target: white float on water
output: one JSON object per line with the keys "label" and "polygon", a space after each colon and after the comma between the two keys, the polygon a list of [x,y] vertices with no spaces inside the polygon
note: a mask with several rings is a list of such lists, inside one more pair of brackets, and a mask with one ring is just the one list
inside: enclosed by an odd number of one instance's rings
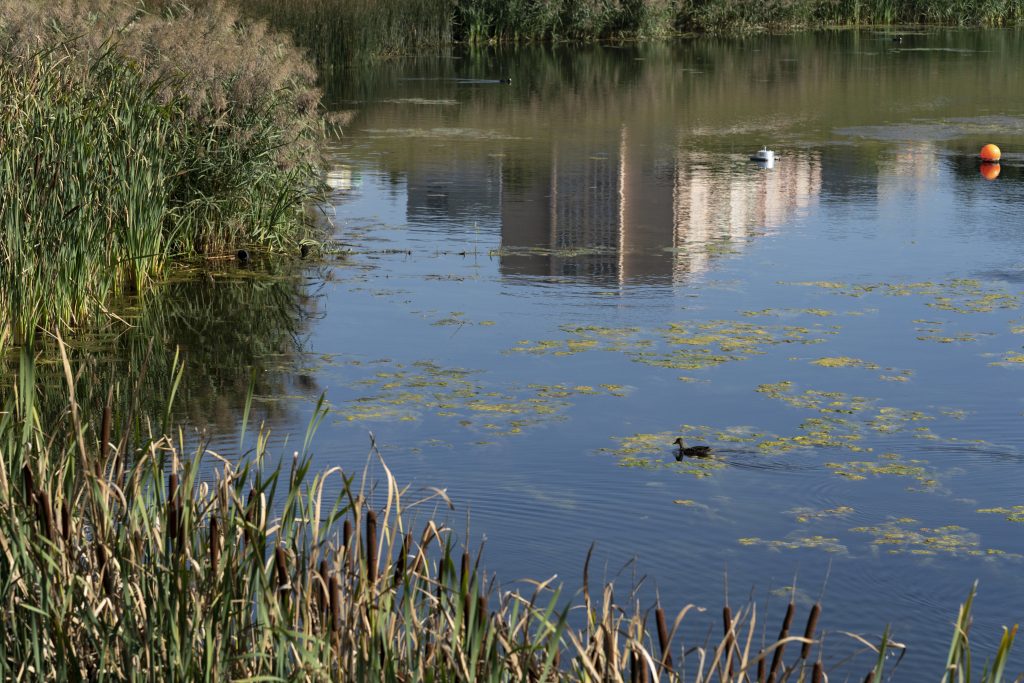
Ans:
{"label": "white float on water", "polygon": [[774,163],[775,157],[774,151],[770,150],[769,151],[766,146],[750,157],[750,161],[762,162],[770,165]]}

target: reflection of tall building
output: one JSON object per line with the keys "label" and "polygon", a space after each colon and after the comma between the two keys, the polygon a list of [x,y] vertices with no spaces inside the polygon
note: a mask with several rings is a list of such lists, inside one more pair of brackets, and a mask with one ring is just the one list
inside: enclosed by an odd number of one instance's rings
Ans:
{"label": "reflection of tall building", "polygon": [[809,204],[821,190],[821,165],[816,157],[791,155],[777,157],[774,169],[762,169],[752,164],[736,165],[711,156],[694,154],[679,159],[676,177],[673,247],[680,257],[676,264],[677,275],[705,270],[714,254],[723,248],[734,249],[746,243],[753,237],[779,226]]}
{"label": "reflection of tall building", "polygon": [[595,153],[570,142],[553,142],[547,170],[537,173],[512,172],[504,176],[501,210],[502,240],[501,271],[506,274],[549,275],[582,275],[611,278],[618,282],[630,279],[670,279],[706,268],[711,257],[729,245],[743,244],[755,234],[782,224],[817,195],[822,184],[819,159],[807,155],[781,157],[773,170],[761,170],[750,164],[682,152],[659,159],[650,147],[632,142],[629,129],[623,128],[614,150]]}
{"label": "reflection of tall building", "polygon": [[411,166],[407,176],[408,195],[407,218],[411,223],[428,222],[436,225],[439,218],[448,219],[447,223],[462,224],[468,222],[491,223],[496,222],[501,201],[501,159],[490,157],[483,161],[445,158],[436,164],[426,163]]}

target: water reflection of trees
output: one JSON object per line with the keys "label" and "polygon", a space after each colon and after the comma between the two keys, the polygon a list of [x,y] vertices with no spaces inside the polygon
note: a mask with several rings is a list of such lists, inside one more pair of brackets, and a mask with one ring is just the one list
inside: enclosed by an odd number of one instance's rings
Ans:
{"label": "water reflection of trees", "polygon": [[[739,248],[752,237],[784,224],[817,197],[829,202],[880,201],[884,178],[904,178],[885,192],[912,190],[937,173],[941,145],[905,145],[892,121],[971,119],[995,92],[1014,99],[1023,42],[1006,32],[936,31],[909,36],[895,46],[889,34],[872,31],[831,31],[780,37],[711,38],[641,45],[516,47],[455,53],[442,59],[390,65],[371,84],[352,86],[360,98],[352,128],[378,129],[365,147],[384,171],[406,186],[408,219],[457,230],[460,224],[500,233],[502,273],[620,278],[678,278],[707,267],[718,253]],[[744,156],[766,143],[786,151],[772,171],[757,172]],[[836,140],[854,142],[804,152],[807,141]],[[463,79],[495,79],[510,75],[514,85],[467,83]],[[336,95],[344,99],[345,84],[337,84]]]}
{"label": "water reflection of trees", "polygon": [[[131,416],[150,418],[162,416],[173,390],[175,395],[172,424],[184,423],[224,434],[235,430],[252,381],[256,396],[275,399],[255,402],[254,415],[271,423],[288,419],[291,411],[287,396],[319,394],[315,381],[300,371],[305,337],[311,321],[318,316],[318,296],[291,266],[286,264],[167,282],[155,288],[142,299],[117,310],[124,321],[110,321],[101,329],[83,332],[67,341],[70,366],[76,370],[75,393],[86,420],[97,426],[109,394],[119,427]],[[44,425],[56,420],[66,412],[69,403],[63,368],[55,347],[37,349],[37,407]],[[185,366],[176,388],[175,352]]]}

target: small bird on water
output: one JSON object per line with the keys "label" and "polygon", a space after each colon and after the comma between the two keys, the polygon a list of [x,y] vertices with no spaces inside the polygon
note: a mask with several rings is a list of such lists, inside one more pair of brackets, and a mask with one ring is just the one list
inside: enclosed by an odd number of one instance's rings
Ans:
{"label": "small bird on water", "polygon": [[704,458],[712,456],[712,449],[708,446],[702,445],[687,447],[681,437],[676,439],[673,443],[679,447],[675,457],[677,461],[681,461],[685,457],[693,457]]}

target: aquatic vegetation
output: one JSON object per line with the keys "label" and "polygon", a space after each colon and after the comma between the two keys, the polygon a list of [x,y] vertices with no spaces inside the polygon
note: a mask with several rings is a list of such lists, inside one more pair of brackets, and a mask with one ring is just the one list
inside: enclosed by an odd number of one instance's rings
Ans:
{"label": "aquatic vegetation", "polygon": [[933,528],[917,526],[918,522],[912,518],[898,518],[886,522],[880,525],[851,528],[852,532],[870,534],[873,538],[872,544],[890,554],[936,555],[940,554],[966,555],[970,556],[1015,557],[1019,556],[998,549],[982,548],[977,535],[958,525],[949,525]]}
{"label": "aquatic vegetation", "polygon": [[588,351],[628,352],[646,347],[651,345],[652,341],[640,338],[641,332],[640,328],[616,328],[596,326],[563,325],[559,328],[572,337],[561,340],[545,340],[537,341],[521,340],[509,352],[538,355],[568,356]]}
{"label": "aquatic vegetation", "polygon": [[1008,521],[1019,523],[1024,523],[1024,505],[1016,505],[1011,507],[999,507],[978,509],[977,512],[983,514],[1003,514]]}
{"label": "aquatic vegetation", "polygon": [[842,356],[840,357],[825,357],[812,361],[811,364],[823,367],[834,368],[844,368],[853,367],[871,369],[880,369],[877,364],[859,359]]}
{"label": "aquatic vegetation", "polygon": [[782,317],[788,317],[796,315],[808,315],[818,317],[830,317],[836,315],[836,312],[825,309],[817,308],[789,308],[783,309],[769,308],[756,311],[742,311],[741,314],[745,317],[757,317],[761,316]]}
{"label": "aquatic vegetation", "polygon": [[634,361],[657,367],[690,370],[709,368],[726,363],[745,360],[751,356],[765,354],[767,347],[786,344],[815,344],[823,341],[822,335],[836,334],[836,329],[809,328],[785,325],[760,325],[744,322],[725,320],[713,320],[702,322],[671,323],[668,327],[655,330],[663,343],[675,348],[669,351],[636,351],[628,353]]}
{"label": "aquatic vegetation", "polygon": [[[762,444],[763,449],[789,450],[800,445],[844,445],[853,451],[863,450],[853,444],[867,429],[881,434],[890,434],[910,430],[916,438],[931,439],[939,438],[928,427],[915,424],[935,420],[934,416],[920,411],[905,410],[878,404],[880,400],[861,396],[853,396],[837,391],[820,391],[812,388],[798,393],[793,382],[784,381],[771,384],[760,384],[756,390],[769,397],[789,404],[798,409],[815,411],[824,417],[806,420],[801,427],[810,434],[789,438],[780,438]],[[845,414],[853,418],[843,418]]]}
{"label": "aquatic vegetation", "polygon": [[563,412],[572,405],[570,399],[581,396],[608,396],[620,398],[627,395],[626,387],[604,383],[599,386],[532,383],[523,387],[507,387],[501,391],[493,390],[480,379],[481,371],[443,367],[431,361],[417,361],[410,366],[386,361],[373,375],[351,382],[352,388],[373,390],[372,394],[349,399],[332,410],[348,422],[397,421],[419,421],[427,415],[454,420],[463,427],[505,436],[522,433],[526,428],[549,421],[564,419]]}
{"label": "aquatic vegetation", "polygon": [[322,132],[312,69],[286,40],[241,20],[236,13],[217,2],[194,12],[144,13],[133,2],[105,1],[101,10],[69,0],[47,3],[3,2],[0,32],[0,85],[5,103],[0,119],[3,158],[0,175],[0,343],[29,343],[38,329],[75,328],[107,312],[115,295],[142,293],[177,260],[254,245],[266,250],[295,248],[312,228],[303,207],[320,183],[316,144]]}
{"label": "aquatic vegetation", "polygon": [[980,280],[959,278],[943,282],[879,283],[857,284],[823,281],[779,282],[788,285],[819,288],[850,297],[861,297],[872,294],[897,297],[920,296],[931,298],[925,304],[933,309],[963,314],[990,313],[999,309],[1012,310],[1020,308],[1022,299],[1019,295],[1007,290],[1005,286],[985,285]]}
{"label": "aquatic vegetation", "polygon": [[945,332],[945,326],[947,323],[943,321],[921,320],[913,321],[918,325],[916,329],[918,333],[917,339],[923,341],[933,341],[944,344],[973,342],[978,340],[982,335],[981,333],[967,332],[959,332],[951,334]]}
{"label": "aquatic vegetation", "polygon": [[1002,360],[990,362],[990,365],[1013,367],[1024,363],[1024,353],[1016,352],[1009,352],[1003,355]]}
{"label": "aquatic vegetation", "polygon": [[829,509],[818,509],[806,507],[800,507],[789,510],[787,513],[793,515],[796,521],[800,523],[805,523],[817,520],[834,517],[847,517],[854,512],[854,508],[843,505]]}
{"label": "aquatic vegetation", "polygon": [[[599,450],[616,456],[621,467],[654,470],[668,470],[701,478],[709,477],[716,471],[724,469],[729,465],[727,461],[714,455],[704,458],[684,458],[680,461],[675,460],[675,447],[671,445],[673,440],[679,436],[679,432],[663,432],[659,433],[636,434],[626,437],[612,437],[619,445],[615,448],[604,448]],[[692,434],[700,432],[699,428],[683,429],[683,434]]]}
{"label": "aquatic vegetation", "polygon": [[837,538],[818,535],[808,536],[795,534],[782,539],[767,540],[756,537],[745,537],[738,539],[738,544],[746,546],[760,545],[776,550],[819,549],[829,553],[847,553],[847,547],[839,542]]}
{"label": "aquatic vegetation", "polygon": [[878,461],[851,461],[839,463],[826,463],[825,466],[839,476],[852,480],[866,480],[868,475],[879,476],[895,476],[912,478],[926,488],[933,488],[937,486],[938,482],[934,474],[927,469],[928,461],[917,459],[904,459],[899,454],[887,453],[879,456]]}

